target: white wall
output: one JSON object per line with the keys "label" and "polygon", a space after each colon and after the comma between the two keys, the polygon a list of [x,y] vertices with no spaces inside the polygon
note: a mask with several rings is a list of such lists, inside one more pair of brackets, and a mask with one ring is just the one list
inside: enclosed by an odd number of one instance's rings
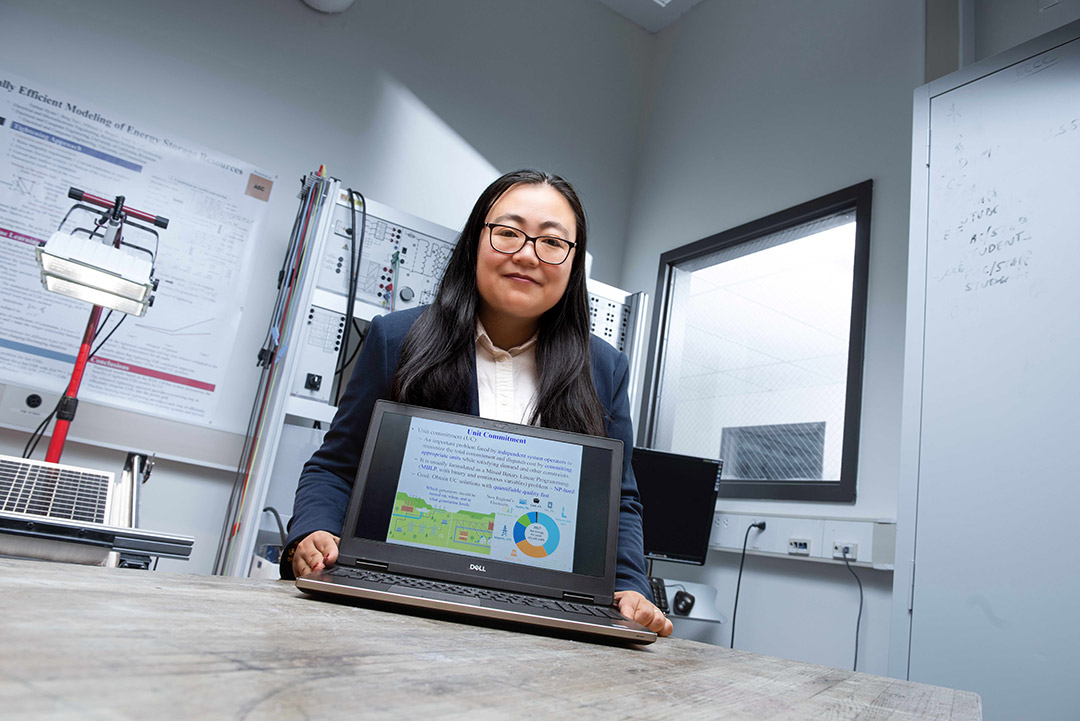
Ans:
{"label": "white wall", "polygon": [[[744,565],[735,626],[735,648],[838,668],[851,669],[854,662],[856,625],[859,624],[858,671],[885,675],[889,649],[892,572],[866,568],[855,568],[863,587],[864,602],[862,616],[859,623],[859,587],[855,579],[844,565],[748,555]],[[682,619],[672,614],[678,636],[726,646],[730,645],[731,624],[740,558],[738,553],[710,550],[705,567],[659,562],[654,562],[653,573],[664,577],[709,584],[717,589],[717,606],[729,621],[725,624]]]}
{"label": "white wall", "polygon": [[[661,49],[654,65],[662,70],[650,92],[621,284],[624,289],[654,291],[660,253],[868,179],[874,180],[868,321],[857,503],[853,506],[721,501],[726,510],[895,519],[898,472],[912,97],[923,76],[923,19],[921,3],[868,3],[857,0],[836,0],[827,4],[772,0],[755,3],[702,2],[657,38]],[[748,561],[743,580],[737,636],[739,648],[841,666],[852,650],[858,593],[845,569],[800,561]],[[886,673],[891,581],[870,570],[859,670]],[[738,557],[714,553],[701,577],[719,588],[721,609],[730,615]],[[746,609],[781,608],[780,599],[806,611],[781,616]],[[699,632],[724,643],[727,629],[719,627]],[[836,599],[855,593],[855,605],[841,605]]]}
{"label": "white wall", "polygon": [[[618,279],[644,91],[639,78],[647,73],[652,46],[650,35],[596,3],[558,0],[537,4],[528,0],[360,1],[342,15],[322,15],[295,0],[207,0],[126,2],[122,0],[3,0],[0,4],[0,67],[25,79],[116,110],[119,114],[261,166],[278,175],[230,372],[248,387],[234,394],[246,408],[253,396],[258,373],[253,361],[268,323],[278,270],[298,203],[299,179],[320,166],[375,200],[453,228],[461,227],[479,191],[502,171],[534,165],[562,174],[576,185],[590,214],[594,277],[613,284]],[[143,503],[143,527],[197,536],[194,560],[175,569],[210,572],[233,474],[162,461],[147,488]],[[123,455],[71,444],[63,461],[119,471]],[[2,431],[0,453],[20,455],[26,434]]]}
{"label": "white wall", "polygon": [[1013,47],[1080,18],[1080,0],[1061,0],[1054,5],[1054,0],[1030,0],[1024,3],[1013,0],[961,0],[971,4],[974,23],[974,60],[981,60]]}

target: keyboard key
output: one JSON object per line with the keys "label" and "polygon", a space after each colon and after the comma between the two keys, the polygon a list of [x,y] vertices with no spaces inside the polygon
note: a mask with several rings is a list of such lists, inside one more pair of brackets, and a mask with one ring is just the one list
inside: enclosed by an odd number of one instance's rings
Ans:
{"label": "keyboard key", "polygon": [[626,619],[616,608],[610,607],[601,607],[593,607],[603,616],[611,619],[620,620]]}

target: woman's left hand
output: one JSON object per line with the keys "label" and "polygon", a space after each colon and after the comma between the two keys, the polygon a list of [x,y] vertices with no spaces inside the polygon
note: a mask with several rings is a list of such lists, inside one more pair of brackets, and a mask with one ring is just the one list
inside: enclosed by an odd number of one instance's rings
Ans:
{"label": "woman's left hand", "polygon": [[655,605],[639,592],[633,591],[616,591],[614,595],[615,602],[620,612],[626,617],[635,621],[662,636],[667,636],[671,634],[673,629],[673,624]]}

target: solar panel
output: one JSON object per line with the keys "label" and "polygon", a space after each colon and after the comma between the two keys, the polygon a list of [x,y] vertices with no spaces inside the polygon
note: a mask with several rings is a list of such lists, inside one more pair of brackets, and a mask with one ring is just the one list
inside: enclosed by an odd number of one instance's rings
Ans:
{"label": "solar panel", "polygon": [[129,454],[128,463],[117,484],[112,473],[0,455],[0,555],[98,565],[125,565],[146,568],[151,556],[186,559],[190,556],[194,538],[133,528],[135,499],[134,486],[145,479],[134,460],[137,456]]}
{"label": "solar panel", "polygon": [[95,523],[106,523],[114,475],[111,473],[37,461],[0,456],[0,511]]}

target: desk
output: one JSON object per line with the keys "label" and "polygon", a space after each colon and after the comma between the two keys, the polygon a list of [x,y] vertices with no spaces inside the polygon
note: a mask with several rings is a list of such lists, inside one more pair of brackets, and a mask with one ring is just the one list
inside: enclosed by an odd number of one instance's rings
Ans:
{"label": "desk", "polygon": [[308,598],[288,582],[160,573],[0,559],[0,708],[7,719],[256,719],[427,718],[477,720],[518,718],[625,719],[850,719],[863,718],[981,720],[981,703],[976,694],[789,661],[678,639],[662,639],[647,648],[610,646],[318,601]]}

